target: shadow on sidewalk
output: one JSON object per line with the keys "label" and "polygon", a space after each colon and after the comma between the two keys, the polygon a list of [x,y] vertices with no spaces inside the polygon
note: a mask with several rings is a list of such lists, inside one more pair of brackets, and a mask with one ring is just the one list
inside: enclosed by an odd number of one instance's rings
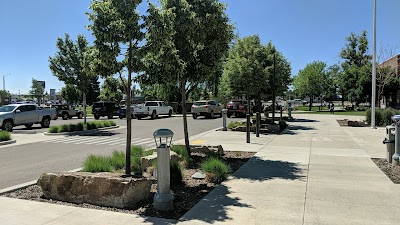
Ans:
{"label": "shadow on sidewalk", "polygon": [[295,135],[299,133],[295,131],[315,130],[317,130],[313,127],[304,126],[296,125],[289,125],[289,126],[285,131],[280,134],[285,135],[285,134],[290,135]]}
{"label": "shadow on sidewalk", "polygon": [[[228,210],[231,211],[232,207],[251,208],[255,208],[252,206],[244,202],[238,197],[229,196],[233,194],[226,185],[223,183],[212,191],[193,208],[181,218],[178,222],[186,221],[199,220],[211,224],[217,221],[230,223],[228,222],[233,219],[228,216]],[[235,182],[235,179],[240,179],[254,181],[264,181],[276,179],[293,180],[305,180],[305,176],[301,175],[303,169],[298,166],[298,164],[278,160],[276,161],[263,159],[259,157],[253,157],[237,171],[232,175],[233,179],[229,180],[229,182]],[[251,183],[247,184],[251,189]]]}
{"label": "shadow on sidewalk", "polygon": [[321,121],[310,119],[297,119],[295,118],[293,122],[319,122]]}
{"label": "shadow on sidewalk", "polygon": [[302,175],[303,169],[297,166],[300,164],[283,161],[277,160],[269,160],[254,156],[256,157],[251,158],[251,159],[237,171],[232,175],[236,179],[247,179],[257,181],[262,181],[274,179],[300,180],[302,180],[306,177]]}
{"label": "shadow on sidewalk", "polygon": [[182,217],[180,218],[178,222],[188,221],[195,220],[200,220],[209,223],[213,223],[217,221],[222,222],[227,222],[232,219],[227,214],[228,207],[241,207],[252,208],[252,206],[248,204],[239,202],[241,199],[237,197],[228,197],[231,193],[225,185],[222,184],[218,186],[210,193],[198,203],[195,207]]}

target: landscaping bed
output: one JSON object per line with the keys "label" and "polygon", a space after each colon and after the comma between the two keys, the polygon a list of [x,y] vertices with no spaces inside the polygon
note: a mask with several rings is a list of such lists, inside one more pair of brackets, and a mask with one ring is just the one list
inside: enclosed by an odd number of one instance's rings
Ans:
{"label": "landscaping bed", "polygon": [[[181,217],[210,192],[217,185],[208,179],[194,179],[190,177],[201,169],[201,164],[206,160],[209,155],[200,152],[196,152],[192,154],[191,161],[187,163],[185,167],[182,167],[182,172],[183,178],[180,184],[171,185],[171,189],[174,194],[174,209],[170,211],[164,212],[155,210],[152,206],[154,195],[157,190],[157,185],[154,179],[149,196],[146,200],[141,202],[126,209],[121,209],[110,207],[105,207],[88,204],[77,204],[58,201],[43,198],[43,192],[39,186],[35,185],[9,193],[2,195],[4,196],[38,201],[65,205],[76,206],[86,208],[97,209],[134,214],[145,216],[157,217],[171,219],[177,219]],[[232,173],[238,169],[252,157],[256,153],[244,152],[225,151],[223,155],[218,158],[229,166]],[[145,173],[143,176],[150,177],[150,174]]]}
{"label": "landscaping bed", "polygon": [[10,132],[6,131],[0,131],[0,142],[4,141],[8,141],[12,139],[11,138]]}
{"label": "landscaping bed", "polygon": [[96,129],[101,128],[116,126],[116,123],[113,121],[95,121],[93,122],[88,122],[85,124],[82,122],[75,124],[66,124],[57,126],[53,126],[49,128],[48,133],[59,133],[72,132],[88,130],[92,130]]}
{"label": "landscaping bed", "polygon": [[400,184],[400,166],[394,166],[385,159],[379,158],[372,158],[372,160],[386,175],[392,182],[396,184]]}

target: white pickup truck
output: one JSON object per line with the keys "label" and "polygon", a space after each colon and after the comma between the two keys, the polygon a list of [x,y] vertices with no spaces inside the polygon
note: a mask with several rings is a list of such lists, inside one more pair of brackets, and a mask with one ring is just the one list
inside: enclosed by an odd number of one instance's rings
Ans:
{"label": "white pickup truck", "polygon": [[12,105],[7,105],[0,107],[0,127],[4,130],[12,132],[14,126],[24,125],[28,128],[31,128],[33,124],[37,124],[40,123],[42,127],[47,128],[50,126],[50,122],[51,118],[55,118],[56,114],[57,113],[55,109],[42,109],[38,108],[35,104],[10,104]]}
{"label": "white pickup truck", "polygon": [[160,115],[166,115],[170,117],[171,116],[173,112],[173,108],[171,106],[167,106],[164,101],[148,101],[142,106],[138,106],[134,107],[134,115],[137,119],[141,119],[150,116],[152,120],[156,118]]}

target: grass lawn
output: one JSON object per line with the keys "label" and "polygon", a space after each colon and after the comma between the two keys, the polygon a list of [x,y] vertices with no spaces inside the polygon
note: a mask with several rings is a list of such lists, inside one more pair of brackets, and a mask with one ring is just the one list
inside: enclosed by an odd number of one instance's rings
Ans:
{"label": "grass lawn", "polygon": [[[90,115],[90,117],[94,116],[92,114],[92,106],[86,106],[86,111],[88,118]],[[81,106],[77,108],[80,110],[83,110],[83,106]]]}
{"label": "grass lawn", "polygon": [[[303,111],[307,111],[309,110],[309,106],[298,106],[294,108],[298,109],[296,110]],[[315,111],[319,110],[319,106],[312,106],[312,111]],[[328,108],[326,107],[321,107],[321,110],[328,110]]]}
{"label": "grass lawn", "polygon": [[[333,114],[336,115],[344,115],[361,116],[366,116],[366,111],[337,111]],[[296,112],[292,112],[292,114],[299,114],[303,113],[316,114],[325,114],[330,115],[331,113],[327,111],[317,112],[319,111],[312,111],[302,112],[298,112],[294,111]]]}

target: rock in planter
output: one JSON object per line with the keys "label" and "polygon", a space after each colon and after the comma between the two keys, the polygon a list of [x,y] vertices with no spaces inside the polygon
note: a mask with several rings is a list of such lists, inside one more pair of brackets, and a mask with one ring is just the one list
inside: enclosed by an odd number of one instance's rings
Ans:
{"label": "rock in planter", "polygon": [[[157,160],[157,152],[152,153],[154,154],[144,157],[141,158],[141,167],[142,171],[146,171],[148,167],[152,167],[153,166],[153,162]],[[170,159],[173,160],[179,160],[179,158],[178,154],[172,151],[170,151]]]}
{"label": "rock in planter", "polygon": [[109,173],[68,172],[62,173],[48,173],[42,174],[38,181],[38,184],[41,188],[45,198],[80,204],[83,203],[87,203],[102,206],[121,208],[126,208],[140,201],[147,199],[150,193],[151,185],[151,181],[145,178],[122,178],[119,174]]}
{"label": "rock in planter", "polygon": [[213,153],[217,153],[219,155],[224,155],[224,151],[222,146],[220,145],[216,146],[193,146],[192,145],[191,152],[196,153],[202,153],[206,154]]}

